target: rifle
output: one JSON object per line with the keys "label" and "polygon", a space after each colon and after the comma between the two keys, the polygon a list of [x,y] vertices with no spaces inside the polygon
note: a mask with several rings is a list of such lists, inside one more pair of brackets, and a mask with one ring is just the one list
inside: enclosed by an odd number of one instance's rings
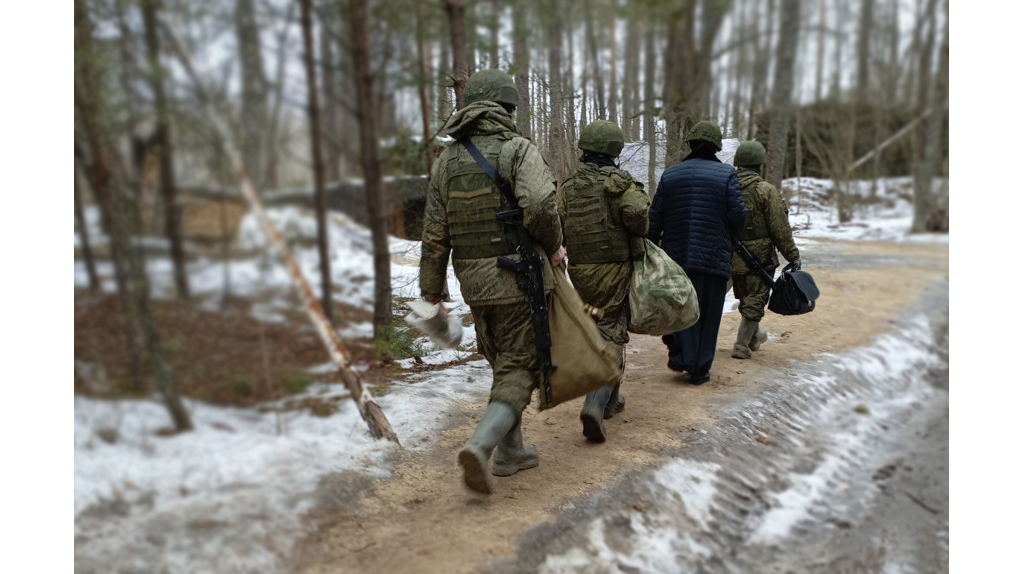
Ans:
{"label": "rifle", "polygon": [[550,375],[557,367],[553,364],[551,352],[551,338],[546,295],[544,291],[543,270],[543,261],[534,249],[533,240],[524,224],[523,211],[508,181],[498,175],[492,165],[483,156],[468,137],[460,141],[491,181],[496,185],[511,208],[497,213],[497,220],[504,225],[514,226],[517,232],[518,244],[516,249],[519,259],[515,260],[500,255],[497,260],[497,268],[514,271],[517,285],[527,296],[531,309],[531,320],[538,354],[541,363],[543,390],[546,403],[550,404],[553,400]]}
{"label": "rifle", "polygon": [[768,272],[767,268],[771,265],[758,259],[741,241],[733,241],[734,248],[750,269],[750,270],[759,275],[766,281],[770,289],[774,284],[774,276]]}

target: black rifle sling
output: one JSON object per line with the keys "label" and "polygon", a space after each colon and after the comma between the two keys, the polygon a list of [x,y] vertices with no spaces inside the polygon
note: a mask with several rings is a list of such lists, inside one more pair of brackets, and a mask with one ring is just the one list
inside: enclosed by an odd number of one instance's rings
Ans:
{"label": "black rifle sling", "polygon": [[768,265],[752,254],[746,246],[737,240],[734,245],[734,250],[748,266],[750,271],[758,275],[767,282],[770,289],[774,283],[774,278],[770,276],[767,269]]}
{"label": "black rifle sling", "polygon": [[476,162],[489,178],[499,189],[502,195],[513,209],[519,209],[518,201],[514,194],[508,181],[503,178],[499,175],[491,164],[481,153],[468,137],[460,141]]}
{"label": "black rifle sling", "polygon": [[[480,152],[468,137],[460,141],[486,175],[499,189],[502,195],[513,210],[521,211],[518,201],[508,181],[501,177],[490,163]],[[546,401],[549,405],[552,401],[552,389],[550,379],[550,374],[555,368],[550,359],[550,346],[546,350],[541,348],[541,341],[546,340],[550,343],[550,333],[545,337],[539,330],[536,320],[534,320],[533,325],[535,337],[541,354],[543,366],[542,373],[543,390]],[[548,319],[546,305],[541,301],[545,323]],[[500,267],[502,257],[498,259]],[[522,220],[517,224],[522,227]],[[525,228],[522,233],[526,233]]]}

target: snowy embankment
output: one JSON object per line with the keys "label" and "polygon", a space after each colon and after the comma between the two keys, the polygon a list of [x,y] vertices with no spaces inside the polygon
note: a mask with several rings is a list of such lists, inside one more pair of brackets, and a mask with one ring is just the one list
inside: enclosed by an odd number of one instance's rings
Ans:
{"label": "snowy embankment", "polygon": [[[837,205],[838,195],[835,181],[813,178],[791,178],[783,181],[783,190],[790,198],[790,222],[798,238],[820,238],[853,241],[874,241],[948,244],[949,234],[934,233],[910,234],[913,217],[912,190],[913,182],[911,177],[879,178],[873,194],[871,181],[860,180],[849,182],[849,194],[853,205],[850,220],[841,223]],[[934,186],[937,191],[942,190],[948,183],[944,180],[935,179]]]}
{"label": "snowy embankment", "polygon": [[[277,570],[287,558],[292,541],[302,532],[302,513],[312,505],[320,483],[333,474],[347,471],[371,478],[389,474],[386,456],[395,451],[392,444],[371,439],[353,403],[342,399],[335,414],[321,418],[304,409],[290,411],[283,400],[253,408],[226,408],[187,400],[197,430],[179,435],[160,436],[170,423],[159,400],[99,400],[75,397],[75,504],[76,558],[103,567],[126,563],[151,570],[157,563],[178,571]],[[267,250],[259,223],[250,215],[243,220],[239,240],[228,263],[199,256],[188,263],[193,293],[213,310],[227,284],[233,296],[254,300],[252,315],[263,321],[285,321],[281,312],[295,308],[288,274]],[[453,403],[485,401],[490,385],[490,371],[485,361],[476,360],[394,381],[378,400],[405,448],[426,448],[447,421],[445,414]],[[369,231],[340,214],[331,214],[329,232],[335,300],[359,309],[373,308],[372,251]],[[315,292],[320,291],[315,221],[310,212],[293,206],[269,210]],[[418,298],[419,242],[391,239],[392,279],[395,297]],[[437,350],[425,339],[420,340],[426,365],[440,365],[469,358],[476,337],[472,327],[466,329],[461,350]],[[166,256],[146,259],[155,297],[173,297],[172,268]],[[286,401],[348,395],[343,385],[317,384]],[[460,317],[469,313],[450,269],[451,311]],[[341,328],[343,338],[370,337],[373,326],[367,322]],[[105,291],[114,292],[113,269],[109,261],[97,262]],[[105,244],[95,209],[87,217],[95,244]],[[75,261],[75,288],[88,285],[83,262]],[[159,249],[163,242],[146,237],[145,242]],[[329,363],[310,372],[333,369]],[[399,364],[411,368],[412,358]]]}

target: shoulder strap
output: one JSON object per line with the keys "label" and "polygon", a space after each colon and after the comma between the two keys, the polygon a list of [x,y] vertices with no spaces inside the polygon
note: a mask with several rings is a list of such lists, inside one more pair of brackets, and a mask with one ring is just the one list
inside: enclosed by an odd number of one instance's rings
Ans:
{"label": "shoulder strap", "polygon": [[459,141],[466,149],[492,182],[497,186],[504,197],[511,207],[515,209],[519,209],[519,205],[518,200],[515,196],[508,181],[501,177],[490,163],[481,153],[468,137]]}

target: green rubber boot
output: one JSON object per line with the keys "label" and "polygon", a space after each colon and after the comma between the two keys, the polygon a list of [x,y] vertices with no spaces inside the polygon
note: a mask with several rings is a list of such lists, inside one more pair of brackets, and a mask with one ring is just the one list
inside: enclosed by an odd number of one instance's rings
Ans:
{"label": "green rubber boot", "polygon": [[751,349],[749,344],[758,326],[757,322],[750,321],[742,317],[736,340],[731,357],[741,359],[749,359],[751,356]]}
{"label": "green rubber boot", "polygon": [[463,467],[465,484],[469,489],[484,494],[491,494],[493,490],[488,464],[492,452],[498,444],[519,422],[519,417],[512,407],[499,401],[492,401],[485,411],[474,433],[458,455],[459,464]]}
{"label": "green rubber boot", "polygon": [[756,327],[755,332],[749,344],[750,351],[758,351],[762,344],[766,342],[768,338],[767,332],[759,328],[759,322],[754,324],[758,326]]}
{"label": "green rubber boot", "polygon": [[514,475],[519,471],[534,468],[539,465],[539,455],[536,448],[532,445],[524,446],[521,429],[521,423],[514,426],[502,439],[496,447],[491,467],[491,473],[495,476],[504,477]]}
{"label": "green rubber boot", "polygon": [[580,416],[583,427],[583,434],[590,442],[603,443],[607,438],[604,422],[604,412],[614,389],[614,385],[610,385],[587,395]]}

